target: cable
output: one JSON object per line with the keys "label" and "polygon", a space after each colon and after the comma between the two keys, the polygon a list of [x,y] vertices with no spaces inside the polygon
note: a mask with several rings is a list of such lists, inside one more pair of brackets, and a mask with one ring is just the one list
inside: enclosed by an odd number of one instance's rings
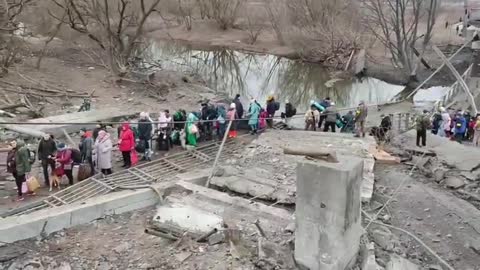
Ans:
{"label": "cable", "polygon": [[362,209],[362,214],[364,214],[366,218],[370,220],[370,222],[379,225],[383,226],[400,231],[410,236],[419,243],[436,258],[438,259],[438,261],[448,268],[450,270],[456,270],[451,266],[444,260],[434,251],[420,239],[416,236],[410,232],[398,227],[375,221],[363,210]]}
{"label": "cable", "polygon": [[[12,122],[0,122],[0,126],[3,125],[65,125],[95,125],[99,124],[108,125],[120,125],[126,123],[132,124],[134,125],[140,122],[131,122],[127,120],[122,122],[114,121],[106,121],[84,122],[25,122],[27,121],[20,122],[16,121]],[[325,116],[335,114],[339,112],[352,110],[358,107],[346,107],[344,108],[340,108],[335,110],[335,112],[327,113],[321,113],[320,116]],[[191,121],[173,121],[169,122],[155,121],[150,122],[150,124],[183,124]],[[381,103],[366,105],[366,107],[372,107],[388,105],[395,103],[387,102],[385,103]],[[212,120],[199,120],[194,122],[206,123],[211,122],[216,122],[219,120],[216,119]],[[305,113],[298,113],[290,118],[304,118]],[[284,119],[279,116],[268,118],[262,118],[258,117],[258,119],[272,120],[277,119]],[[249,121],[249,118],[242,118],[240,119],[236,119],[233,121]]]}

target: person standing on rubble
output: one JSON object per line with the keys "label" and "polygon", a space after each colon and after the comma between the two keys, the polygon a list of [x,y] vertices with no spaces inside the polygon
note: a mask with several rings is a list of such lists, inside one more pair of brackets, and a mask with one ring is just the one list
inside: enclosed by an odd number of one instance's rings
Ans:
{"label": "person standing on rubble", "polygon": [[[417,130],[416,143],[417,147],[425,147],[426,145],[427,133],[427,129],[430,128],[431,123],[430,122],[430,118],[428,114],[428,110],[424,110],[422,115],[419,115],[416,119],[416,132]],[[420,141],[421,139],[421,143],[420,145]]]}
{"label": "person standing on rubble", "polygon": [[122,153],[123,161],[124,163],[122,167],[125,168],[130,168],[132,164],[131,161],[131,151],[134,150],[135,146],[135,138],[133,132],[130,127],[129,123],[126,123],[122,124],[122,130],[121,132],[119,142],[118,140],[119,149]]}
{"label": "person standing on rubble", "polygon": [[197,137],[199,134],[199,130],[197,125],[199,121],[199,118],[192,112],[188,114],[185,130],[187,144],[196,147],[197,145]]}
{"label": "person standing on rubble", "polygon": [[144,151],[144,155],[142,159],[143,161],[148,160],[146,161],[151,161],[150,154],[150,141],[152,137],[152,122],[149,118],[147,113],[146,112],[142,112],[141,114],[140,112],[140,119],[138,123],[138,128],[140,144],[143,144]]}
{"label": "person standing on rubble", "polygon": [[360,102],[357,108],[355,116],[356,129],[356,133],[355,137],[361,137],[359,136],[365,137],[366,133],[365,132],[365,126],[366,120],[368,116],[368,108],[365,103],[364,101],[360,101]]}
{"label": "person standing on rubble", "polygon": [[[43,138],[40,140],[37,151],[38,155],[38,159],[41,163],[44,178],[45,186],[50,187],[50,180],[49,176],[54,174],[55,168],[55,161],[54,159],[57,149],[55,141],[52,138],[50,134],[45,134]],[[51,171],[49,174],[48,168],[51,167]]]}
{"label": "person standing on rubble", "polygon": [[226,128],[226,121],[227,117],[226,110],[224,106],[224,105],[221,104],[217,106],[217,126],[218,124],[217,134],[218,140],[222,140],[225,134]]}
{"label": "person standing on rubble", "polygon": [[112,174],[112,142],[110,136],[110,134],[103,130],[100,130],[95,144],[95,151],[96,165],[103,175],[107,175]]}
{"label": "person standing on rubble", "polygon": [[6,165],[8,174],[9,173],[11,173],[15,180],[16,182],[17,178],[16,161],[17,143],[16,141],[12,141],[9,145],[11,148],[8,153],[7,156],[7,163]]}
{"label": "person standing on rubble", "polygon": [[295,116],[297,112],[295,107],[293,105],[289,100],[286,100],[285,105],[285,113],[283,113],[284,119],[285,119],[285,123],[287,127],[287,129],[291,129],[290,123],[292,118],[293,117]]}

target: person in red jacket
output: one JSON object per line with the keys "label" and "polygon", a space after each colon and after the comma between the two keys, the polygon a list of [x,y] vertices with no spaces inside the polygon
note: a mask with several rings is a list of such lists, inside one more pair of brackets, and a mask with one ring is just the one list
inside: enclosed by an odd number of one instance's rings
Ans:
{"label": "person in red jacket", "polygon": [[69,185],[73,185],[73,170],[72,172],[73,167],[72,150],[66,147],[65,143],[60,143],[57,148],[56,163],[56,167],[55,174],[59,177],[63,177],[61,176],[66,175],[69,181]]}
{"label": "person in red jacket", "polygon": [[135,147],[135,140],[133,132],[130,127],[131,126],[127,123],[122,124],[122,128],[119,141],[118,140],[119,149],[122,153],[124,164],[122,167],[127,168],[131,167],[132,163],[131,162],[131,152]]}

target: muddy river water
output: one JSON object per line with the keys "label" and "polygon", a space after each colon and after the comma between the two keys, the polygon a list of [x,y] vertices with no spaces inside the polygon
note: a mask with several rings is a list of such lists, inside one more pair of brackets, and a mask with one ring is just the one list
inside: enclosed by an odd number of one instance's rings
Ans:
{"label": "muddy river water", "polygon": [[[362,99],[371,105],[388,101],[403,89],[403,86],[389,84],[383,81],[374,78],[352,79],[332,79],[336,77],[318,64],[308,63],[292,60],[271,55],[252,54],[229,50],[215,50],[207,51],[197,50],[171,43],[154,43],[147,52],[149,58],[159,62],[163,68],[198,74],[205,80],[210,88],[220,92],[225,92],[232,96],[239,93],[246,102],[250,97],[256,98],[259,102],[264,103],[268,95],[273,95],[281,102],[288,100],[302,110],[308,108],[309,101],[313,99],[317,100],[328,96],[337,103],[337,107],[349,107],[356,106]],[[440,98],[445,89],[441,87],[436,87],[421,91],[415,98],[415,102],[430,101]]]}

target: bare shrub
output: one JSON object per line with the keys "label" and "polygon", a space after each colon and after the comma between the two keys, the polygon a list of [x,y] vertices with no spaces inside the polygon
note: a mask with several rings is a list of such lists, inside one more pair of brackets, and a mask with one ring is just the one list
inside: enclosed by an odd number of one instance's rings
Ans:
{"label": "bare shrub", "polygon": [[237,19],[240,8],[242,4],[242,0],[209,0],[209,5],[211,9],[211,16],[217,23],[221,29],[226,30],[232,27]]}
{"label": "bare shrub", "polygon": [[211,17],[211,9],[210,0],[196,0],[200,15],[201,19],[206,19],[206,18],[210,19]]}
{"label": "bare shrub", "polygon": [[21,29],[20,24],[17,20],[27,6],[32,4],[32,0],[11,0],[0,2],[0,73],[0,77],[8,73],[8,68],[12,66],[18,59],[18,56],[21,51],[25,49],[25,44],[19,34],[23,33],[25,29]]}
{"label": "bare shrub", "polygon": [[247,23],[247,30],[249,37],[249,42],[250,44],[254,44],[257,40],[259,36],[262,32],[265,27],[264,22],[263,24],[264,18],[264,11],[260,10],[254,10],[256,11],[251,10],[253,11],[248,11],[246,15]]}
{"label": "bare shrub", "polygon": [[265,6],[267,13],[269,23],[270,22],[271,26],[275,33],[277,40],[281,45],[285,45],[285,39],[284,34],[287,30],[287,26],[283,23],[285,18],[286,12],[286,5],[284,1],[270,0],[266,0]]}
{"label": "bare shrub", "polygon": [[[145,23],[154,10],[158,7],[160,0],[51,0],[56,4],[49,11],[50,16],[75,31],[87,37],[94,42],[105,51],[108,58],[108,63],[111,70],[116,75],[123,76],[128,73],[131,66],[131,62],[142,48],[142,44],[141,40]],[[66,18],[62,18],[63,14],[67,14]]]}
{"label": "bare shrub", "polygon": [[359,46],[362,32],[359,24],[360,20],[359,13],[360,8],[355,0],[306,0],[304,1],[290,1],[286,3],[287,7],[288,15],[291,25],[286,35],[288,36],[288,43],[299,51],[301,56],[310,60],[319,61],[338,68],[346,63],[351,52]]}

